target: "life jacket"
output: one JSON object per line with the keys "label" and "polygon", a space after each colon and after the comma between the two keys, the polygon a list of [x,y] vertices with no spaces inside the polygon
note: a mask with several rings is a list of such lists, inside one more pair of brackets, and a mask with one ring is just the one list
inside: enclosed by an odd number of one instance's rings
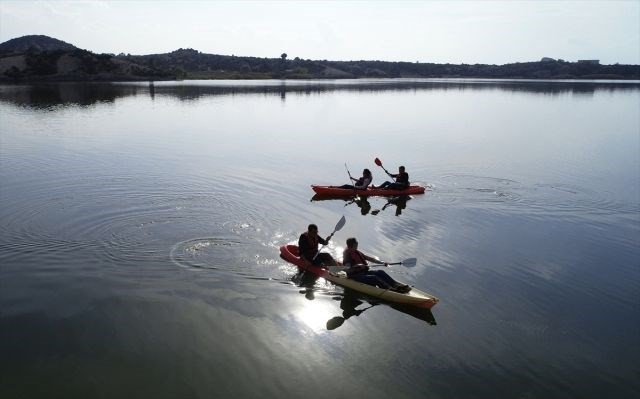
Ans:
{"label": "life jacket", "polygon": [[352,262],[352,266],[357,265],[367,265],[367,263],[365,259],[363,254],[359,251],[354,249],[347,249],[348,252],[350,256]]}
{"label": "life jacket", "polygon": [[404,184],[404,185],[408,186],[409,184],[409,176],[407,172],[403,172],[396,175],[396,183]]}
{"label": "life jacket", "polygon": [[309,232],[304,232],[302,235],[304,236],[308,244],[308,247],[309,253],[305,255],[308,255],[312,257],[318,252],[318,247],[319,243],[317,237],[315,239],[311,237],[308,233]]}

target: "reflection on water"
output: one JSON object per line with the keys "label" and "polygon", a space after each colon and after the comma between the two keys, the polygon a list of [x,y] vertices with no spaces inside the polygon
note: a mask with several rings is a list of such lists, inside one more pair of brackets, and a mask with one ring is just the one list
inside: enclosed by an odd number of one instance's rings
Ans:
{"label": "reflection on water", "polygon": [[[311,199],[312,202],[325,201],[341,201],[345,202],[344,206],[347,207],[354,204],[360,209],[360,213],[363,217],[369,214],[374,216],[387,209],[390,208],[394,209],[395,216],[399,216],[402,215],[402,211],[406,209],[407,203],[413,197],[405,195],[386,197],[365,197],[357,196],[340,198],[340,197],[323,196],[316,193]],[[379,202],[384,201],[383,205],[374,209],[372,209],[371,201]]]}
{"label": "reflection on water", "polygon": [[[334,300],[340,301],[340,308],[342,312],[341,316],[335,316],[328,320],[326,325],[328,330],[334,330],[342,325],[350,318],[356,316],[360,316],[366,311],[384,302],[374,299],[368,297],[350,289],[344,289],[343,295],[334,297]],[[404,313],[433,326],[437,324],[432,312],[428,309],[396,304],[387,304],[392,308],[402,313]],[[363,307],[359,307],[365,303],[368,304]]]}
{"label": "reflection on water", "polygon": [[[333,300],[339,301],[339,307],[342,312],[340,316],[331,317],[326,323],[326,330],[334,330],[341,326],[350,318],[354,316],[359,316],[369,309],[381,304],[389,307],[423,321],[430,325],[436,325],[435,317],[430,309],[421,308],[390,303],[384,301],[376,298],[372,298],[351,289],[339,287],[335,287],[330,283],[312,273],[303,271],[300,271],[290,278],[298,287],[302,288],[299,292],[308,300],[315,300],[317,291],[325,296],[331,295]],[[369,304],[365,307],[359,307],[365,303]],[[335,291],[332,287],[337,288],[337,292]]]}
{"label": "reflection on water", "polygon": [[55,83],[24,85],[0,85],[0,102],[6,102],[25,107],[46,108],[59,105],[76,105],[85,106],[101,103],[113,103],[118,99],[132,96],[167,97],[185,101],[191,101],[213,96],[256,94],[279,97],[285,101],[287,94],[300,95],[320,94],[330,92],[358,92],[362,93],[395,92],[489,90],[496,90],[548,95],[572,94],[590,96],[599,91],[627,91],[640,89],[640,81],[569,81],[565,80],[553,81],[465,79],[363,79],[353,80],[270,81],[192,81],[158,82],[86,83]]}

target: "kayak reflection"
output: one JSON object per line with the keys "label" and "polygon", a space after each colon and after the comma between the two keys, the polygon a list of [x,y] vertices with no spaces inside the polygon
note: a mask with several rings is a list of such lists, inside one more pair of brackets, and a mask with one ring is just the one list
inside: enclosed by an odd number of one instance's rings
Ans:
{"label": "kayak reflection", "polygon": [[[381,304],[385,304],[396,310],[416,318],[425,322],[430,325],[437,325],[436,321],[430,309],[399,305],[375,300],[348,288],[344,288],[343,294],[335,296],[332,298],[340,301],[340,308],[342,311],[342,315],[333,317],[327,321],[326,326],[327,330],[333,330],[343,325],[346,320],[354,316],[359,316],[367,310]],[[319,277],[311,272],[301,271],[294,275],[290,280],[302,289],[298,292],[304,295],[307,300],[315,300],[315,285]],[[366,303],[369,305],[363,308],[358,308]]]}
{"label": "kayak reflection", "polygon": [[405,208],[406,210],[407,203],[412,197],[407,195],[388,197],[386,203],[379,209],[371,210],[372,206],[368,197],[352,196],[354,197],[334,197],[315,194],[311,199],[312,202],[319,201],[331,201],[340,200],[345,202],[345,207],[355,203],[360,209],[363,216],[368,214],[375,215],[386,209],[392,205],[396,207],[395,212],[395,216],[400,216]]}
{"label": "kayak reflection", "polygon": [[[345,289],[342,297],[335,297],[334,299],[340,300],[340,308],[342,311],[342,316],[337,316],[333,317],[327,321],[326,326],[327,330],[333,330],[343,325],[346,320],[354,316],[359,316],[366,311],[380,304],[380,302],[368,300],[362,295],[351,289]],[[430,309],[420,308],[391,304],[389,306],[403,313],[407,314],[425,322],[430,325],[436,325],[435,319]],[[366,303],[370,304],[368,306],[358,309],[358,307]]]}

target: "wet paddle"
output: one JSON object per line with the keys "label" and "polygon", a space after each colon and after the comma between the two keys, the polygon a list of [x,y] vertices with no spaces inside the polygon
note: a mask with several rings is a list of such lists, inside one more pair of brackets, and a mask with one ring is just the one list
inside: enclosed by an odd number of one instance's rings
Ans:
{"label": "wet paddle", "polygon": [[[336,225],[333,232],[327,237],[326,241],[328,241],[332,238],[335,233],[343,228],[346,223],[346,219],[344,215],[343,215]],[[321,251],[326,245],[323,245],[313,258],[314,261],[318,255],[319,255]]]}

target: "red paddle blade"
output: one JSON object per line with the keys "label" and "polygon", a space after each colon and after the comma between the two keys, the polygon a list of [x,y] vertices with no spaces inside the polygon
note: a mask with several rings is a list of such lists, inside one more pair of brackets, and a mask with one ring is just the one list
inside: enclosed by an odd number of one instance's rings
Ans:
{"label": "red paddle blade", "polygon": [[380,159],[376,157],[374,161],[377,166],[382,166],[382,162],[379,160]]}

